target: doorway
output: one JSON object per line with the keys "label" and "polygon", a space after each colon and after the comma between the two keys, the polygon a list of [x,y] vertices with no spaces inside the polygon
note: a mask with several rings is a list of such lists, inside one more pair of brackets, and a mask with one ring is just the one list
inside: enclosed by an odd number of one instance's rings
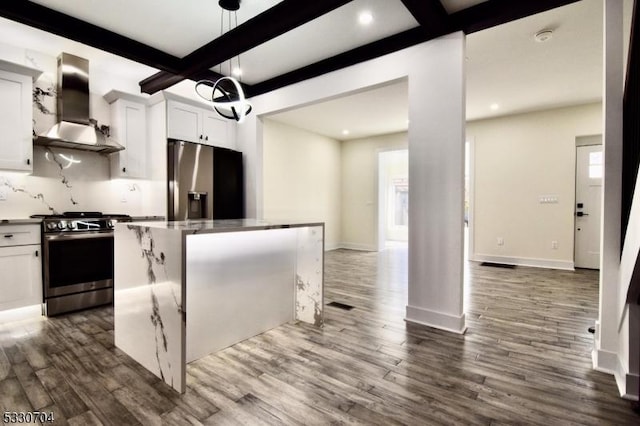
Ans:
{"label": "doorway", "polygon": [[576,146],[576,179],[574,264],[576,268],[600,269],[600,263],[601,207],[602,199],[603,161],[602,145]]}
{"label": "doorway", "polygon": [[378,153],[378,251],[390,246],[404,245],[408,244],[408,196],[409,192],[408,171],[408,149],[401,150],[383,151]]}

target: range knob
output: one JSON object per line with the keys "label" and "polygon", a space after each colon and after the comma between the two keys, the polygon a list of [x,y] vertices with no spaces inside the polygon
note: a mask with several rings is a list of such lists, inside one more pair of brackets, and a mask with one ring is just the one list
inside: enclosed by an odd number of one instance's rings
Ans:
{"label": "range knob", "polygon": [[66,226],[65,222],[63,221],[57,223],[57,228],[60,230],[64,230]]}
{"label": "range knob", "polygon": [[73,230],[76,229],[76,225],[75,222],[71,221],[67,223],[67,227],[69,230]]}
{"label": "range knob", "polygon": [[56,223],[54,222],[48,222],[47,225],[47,229],[51,231],[56,229],[57,227]]}
{"label": "range knob", "polygon": [[114,228],[114,224],[113,220],[108,220],[107,222],[107,226],[109,229],[113,229]]}

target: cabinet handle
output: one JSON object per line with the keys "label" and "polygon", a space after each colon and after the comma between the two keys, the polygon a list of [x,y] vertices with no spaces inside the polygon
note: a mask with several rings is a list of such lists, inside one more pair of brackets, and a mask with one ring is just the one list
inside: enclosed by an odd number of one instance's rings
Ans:
{"label": "cabinet handle", "polygon": [[35,252],[35,257],[39,257],[39,252],[37,249]]}
{"label": "cabinet handle", "polygon": [[26,164],[28,165],[32,164],[31,163],[30,159],[26,159]]}
{"label": "cabinet handle", "polygon": [[208,141],[208,136],[207,137],[206,135],[205,140]]}
{"label": "cabinet handle", "polygon": [[200,135],[199,138],[200,139],[202,140],[203,139],[203,135]]}
{"label": "cabinet handle", "polygon": [[122,170],[123,173],[126,173],[126,167],[123,167]]}
{"label": "cabinet handle", "polygon": [[5,233],[4,238],[12,238],[15,236],[12,234],[6,234]]}

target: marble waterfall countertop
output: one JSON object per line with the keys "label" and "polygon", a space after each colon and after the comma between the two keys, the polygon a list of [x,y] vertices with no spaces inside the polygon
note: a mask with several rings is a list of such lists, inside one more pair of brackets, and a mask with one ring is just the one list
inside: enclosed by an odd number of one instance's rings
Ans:
{"label": "marble waterfall countertop", "polygon": [[287,221],[248,219],[229,219],[225,220],[199,220],[177,221],[141,221],[124,223],[125,225],[132,226],[146,227],[154,229],[171,230],[182,231],[187,234],[206,233],[236,232],[247,231],[306,227],[323,226],[322,222]]}
{"label": "marble waterfall countertop", "polygon": [[116,346],[178,392],[186,390],[186,364],[287,322],[298,321],[322,328],[324,317],[324,224],[289,221],[268,221],[252,219],[236,220],[213,220],[122,222],[116,224],[114,235],[114,338]]}

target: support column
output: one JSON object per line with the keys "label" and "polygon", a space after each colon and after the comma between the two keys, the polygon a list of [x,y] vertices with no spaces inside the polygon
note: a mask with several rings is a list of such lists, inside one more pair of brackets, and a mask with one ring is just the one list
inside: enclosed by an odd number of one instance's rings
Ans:
{"label": "support column", "polygon": [[420,49],[420,58],[413,58],[414,69],[409,70],[409,242],[409,289],[406,321],[464,334],[466,327],[463,309],[463,228],[464,196],[465,90],[465,36],[461,31],[425,43]]}
{"label": "support column", "polygon": [[593,354],[594,368],[610,372],[616,371],[618,366],[618,327],[621,316],[618,307],[619,275],[621,238],[620,233],[622,171],[623,113],[623,79],[624,75],[622,31],[623,2],[616,0],[604,0],[604,68],[603,109],[604,113],[603,134],[604,169],[603,188],[601,252],[599,308],[599,321],[596,328],[596,346]]}

